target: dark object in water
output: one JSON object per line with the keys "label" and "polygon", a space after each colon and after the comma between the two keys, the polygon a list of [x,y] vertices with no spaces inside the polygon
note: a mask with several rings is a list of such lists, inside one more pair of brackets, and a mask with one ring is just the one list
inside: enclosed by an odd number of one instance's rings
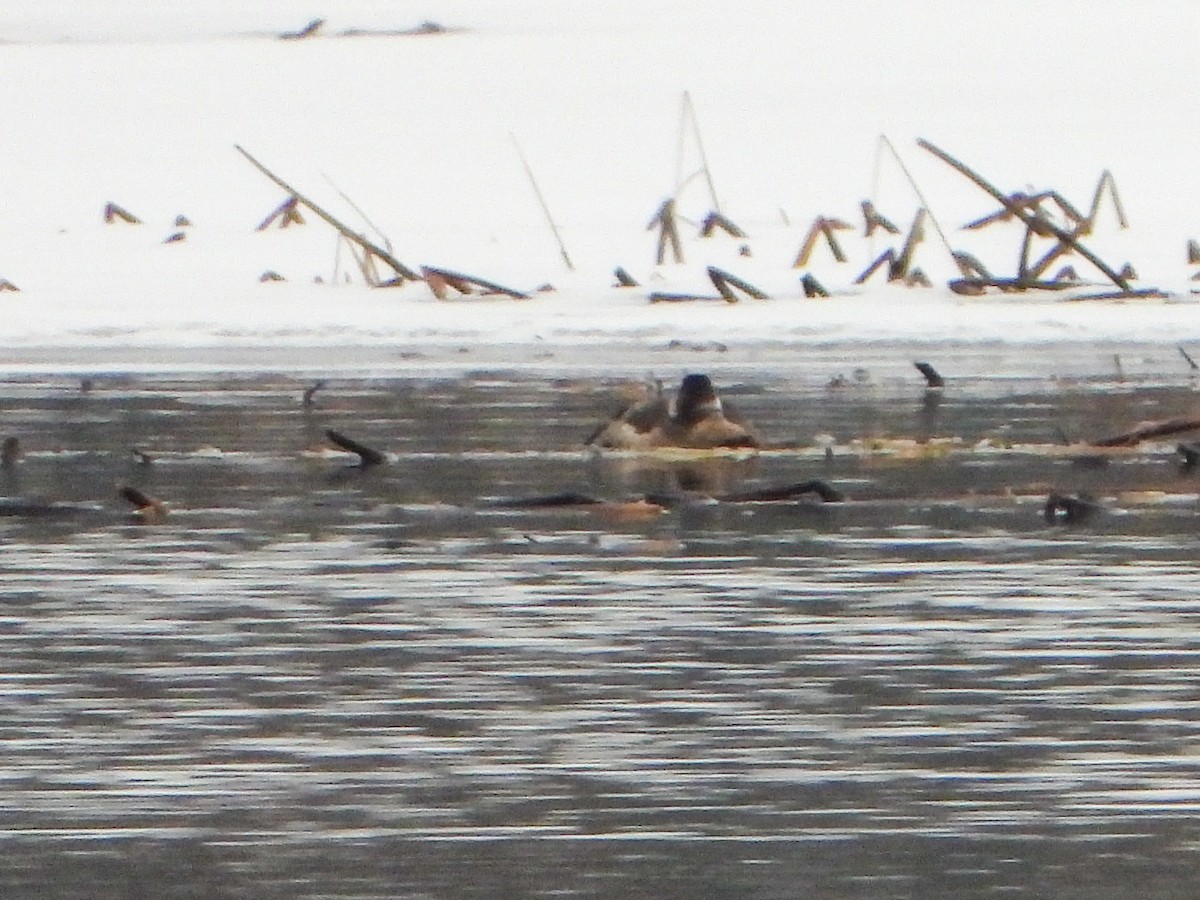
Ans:
{"label": "dark object in water", "polygon": [[1051,492],[1043,508],[1043,517],[1050,524],[1081,524],[1087,522],[1103,509],[1093,498],[1086,494],[1073,495]]}
{"label": "dark object in water", "polygon": [[577,492],[567,491],[559,493],[529,497],[503,498],[490,501],[486,505],[493,508],[518,509],[540,509],[598,505],[605,502],[597,498]]}
{"label": "dark object in water", "polygon": [[326,380],[317,380],[316,382],[304,390],[302,397],[302,405],[307,409],[311,408],[314,404],[314,396],[316,392],[326,387]]}
{"label": "dark object in water", "polygon": [[15,465],[21,458],[23,454],[19,439],[13,435],[5,438],[0,446],[0,467],[9,468]]}
{"label": "dark object in water", "polygon": [[1180,468],[1185,472],[1189,472],[1195,469],[1200,462],[1200,444],[1192,443],[1179,443],[1176,448],[1177,451],[1183,458]]}
{"label": "dark object in water", "polygon": [[339,432],[332,429],[326,429],[325,434],[332,443],[339,448],[358,456],[362,467],[367,467],[386,463],[386,456],[381,452],[360,443]]}
{"label": "dark object in water", "polygon": [[760,446],[759,438],[732,411],[724,407],[708,376],[703,374],[689,374],[684,377],[674,398],[669,399],[660,393],[641,403],[635,404],[595,430],[585,443],[615,449],[650,449],[660,447],[675,447],[695,449],[738,448],[755,448]]}
{"label": "dark object in water", "polygon": [[792,500],[808,494],[816,494],[822,502],[843,502],[846,496],[820,479],[813,480],[778,486],[769,486],[765,488],[721,495],[715,498],[722,502],[738,503],[759,502],[765,503]]}
{"label": "dark object in water", "polygon": [[1144,423],[1129,431],[1091,442],[1092,446],[1101,447],[1132,447],[1145,440],[1153,438],[1169,436],[1187,431],[1200,429],[1200,416],[1174,418],[1162,421]]}
{"label": "dark object in water", "polygon": [[118,495],[134,506],[134,514],[147,523],[161,521],[167,514],[168,510],[166,504],[162,501],[145,493],[135,486],[124,484],[118,486]]}
{"label": "dark object in water", "polygon": [[74,516],[94,512],[93,508],[83,506],[60,503],[9,499],[0,499],[0,517],[49,518]]}
{"label": "dark object in water", "polygon": [[930,363],[922,361],[915,361],[913,364],[924,377],[929,388],[942,388],[945,384],[944,379]]}

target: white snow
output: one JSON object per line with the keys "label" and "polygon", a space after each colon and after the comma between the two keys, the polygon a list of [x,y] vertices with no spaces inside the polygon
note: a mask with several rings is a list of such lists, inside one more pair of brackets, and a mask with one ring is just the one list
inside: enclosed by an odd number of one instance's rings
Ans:
{"label": "white snow", "polygon": [[[0,295],[0,344],[12,350],[95,348],[398,347],[453,343],[660,344],[669,339],[815,344],[869,342],[1200,341],[1200,310],[1184,248],[1200,231],[1200,171],[1191,119],[1200,91],[1200,7],[1189,0],[1014,2],[778,0],[587,0],[249,0],[21,2],[0,2],[0,94],[7,117],[0,138],[0,275],[21,289]],[[904,230],[921,204],[880,135],[888,136],[953,246],[977,255],[997,274],[1014,275],[1022,231],[1016,224],[965,233],[960,226],[997,208],[994,201],[915,143],[923,137],[961,159],[1005,191],[1054,188],[1086,211],[1102,170],[1112,171],[1132,227],[1121,230],[1107,204],[1086,244],[1116,268],[1131,262],[1139,286],[1165,289],[1172,299],[1069,302],[1053,295],[960,298],[944,286],[956,272],[932,225],[914,260],[935,282],[929,289],[851,283],[873,258],[900,239],[863,238],[859,201],[869,198]],[[332,229],[308,213],[304,227],[254,229],[287,196],[234,151],[239,143],[298,190],[374,240],[377,226],[407,266],[441,266],[524,290],[554,285],[531,299],[436,300],[424,282],[386,289],[368,288]],[[715,264],[770,292],[765,301],[649,304],[647,291],[712,290],[703,273]],[[686,263],[654,266],[655,235],[646,225],[680,180]],[[805,234],[818,214],[845,219],[845,264],[820,245],[804,271],[792,267]],[[750,234],[747,240],[699,237],[695,226],[714,206],[700,168],[699,131],[721,211]],[[518,145],[531,167],[576,268],[568,272],[522,165]],[[342,31],[408,31],[427,21],[447,28],[439,34],[344,36]],[[839,295],[805,300],[799,283],[806,270]],[[141,217],[143,225],[102,223],[109,200]],[[311,39],[279,40],[319,16],[327,22]],[[192,221],[184,241],[163,244],[179,214]],[[1106,280],[1078,256],[1065,260],[1103,289]],[[617,265],[639,279],[640,289],[613,288]],[[699,128],[681,127],[685,91]],[[268,270],[287,281],[260,283]]]}

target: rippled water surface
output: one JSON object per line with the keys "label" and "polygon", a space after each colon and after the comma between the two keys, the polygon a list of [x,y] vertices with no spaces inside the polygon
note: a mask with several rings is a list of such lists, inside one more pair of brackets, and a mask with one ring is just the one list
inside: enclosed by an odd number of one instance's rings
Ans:
{"label": "rippled water surface", "polygon": [[[1172,437],[1105,460],[1081,459],[1062,444],[1193,411],[1197,393],[1168,348],[1123,366],[1067,359],[1056,369],[1038,353],[957,378],[933,395],[902,359],[856,375],[832,355],[804,364],[725,362],[717,353],[657,358],[641,369],[568,371],[567,363],[422,369],[418,360],[375,373],[332,373],[309,410],[299,397],[318,373],[91,374],[90,391],[75,376],[15,375],[0,383],[4,433],[20,435],[27,456],[1,474],[0,665],[0,892],[6,897],[475,897],[734,898],[1193,897],[1200,867],[1200,578],[1196,566],[1200,478],[1178,465]],[[704,369],[778,450],[710,460],[591,456],[579,447],[595,422],[621,406],[625,386],[651,367],[667,378]],[[662,514],[629,516],[623,507],[514,511],[493,501],[570,490],[613,501],[670,490],[686,499]],[[820,477],[848,495],[845,503],[712,504],[705,494]],[[1102,510],[1082,524],[1047,523],[1041,509],[1049,490],[1093,493]],[[392,454],[391,464],[363,470],[321,446],[329,426]],[[165,522],[137,523],[116,495],[117,483],[134,484],[171,505]]]}

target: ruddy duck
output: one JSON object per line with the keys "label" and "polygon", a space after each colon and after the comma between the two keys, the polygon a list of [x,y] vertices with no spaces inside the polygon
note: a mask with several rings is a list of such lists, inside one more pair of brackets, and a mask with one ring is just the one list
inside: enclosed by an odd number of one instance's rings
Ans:
{"label": "ruddy duck", "polygon": [[684,377],[674,398],[669,399],[660,392],[646,400],[630,407],[613,419],[599,427],[584,443],[594,446],[615,449],[649,449],[663,447],[703,449],[726,448],[755,448],[761,446],[757,435],[732,412],[724,407],[707,374],[689,374]]}

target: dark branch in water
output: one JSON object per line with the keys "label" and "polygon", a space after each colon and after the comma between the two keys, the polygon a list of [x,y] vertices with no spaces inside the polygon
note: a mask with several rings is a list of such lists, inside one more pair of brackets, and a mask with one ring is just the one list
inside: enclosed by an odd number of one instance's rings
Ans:
{"label": "dark branch in water", "polygon": [[1063,494],[1055,492],[1050,494],[1043,509],[1043,517],[1049,524],[1082,524],[1094,518],[1103,508],[1092,498],[1085,494],[1073,495]]}
{"label": "dark branch in water", "polygon": [[914,365],[917,369],[924,377],[929,388],[943,388],[945,383],[943,378],[930,363],[922,361],[915,361]]}
{"label": "dark branch in water", "polygon": [[842,493],[821,480],[814,479],[807,481],[779,486],[770,486],[760,489],[721,495],[715,498],[722,502],[740,503],[753,502],[777,502],[795,499],[808,494],[815,494],[824,502],[843,502],[846,498]]}
{"label": "dark branch in water", "polygon": [[1200,428],[1200,418],[1176,418],[1158,422],[1145,423],[1129,431],[1091,442],[1095,447],[1132,447],[1145,440],[1153,438],[1169,436]]}
{"label": "dark branch in water", "polygon": [[362,467],[384,464],[387,458],[383,453],[360,443],[339,432],[332,429],[326,429],[326,436],[337,447],[358,456]]}

